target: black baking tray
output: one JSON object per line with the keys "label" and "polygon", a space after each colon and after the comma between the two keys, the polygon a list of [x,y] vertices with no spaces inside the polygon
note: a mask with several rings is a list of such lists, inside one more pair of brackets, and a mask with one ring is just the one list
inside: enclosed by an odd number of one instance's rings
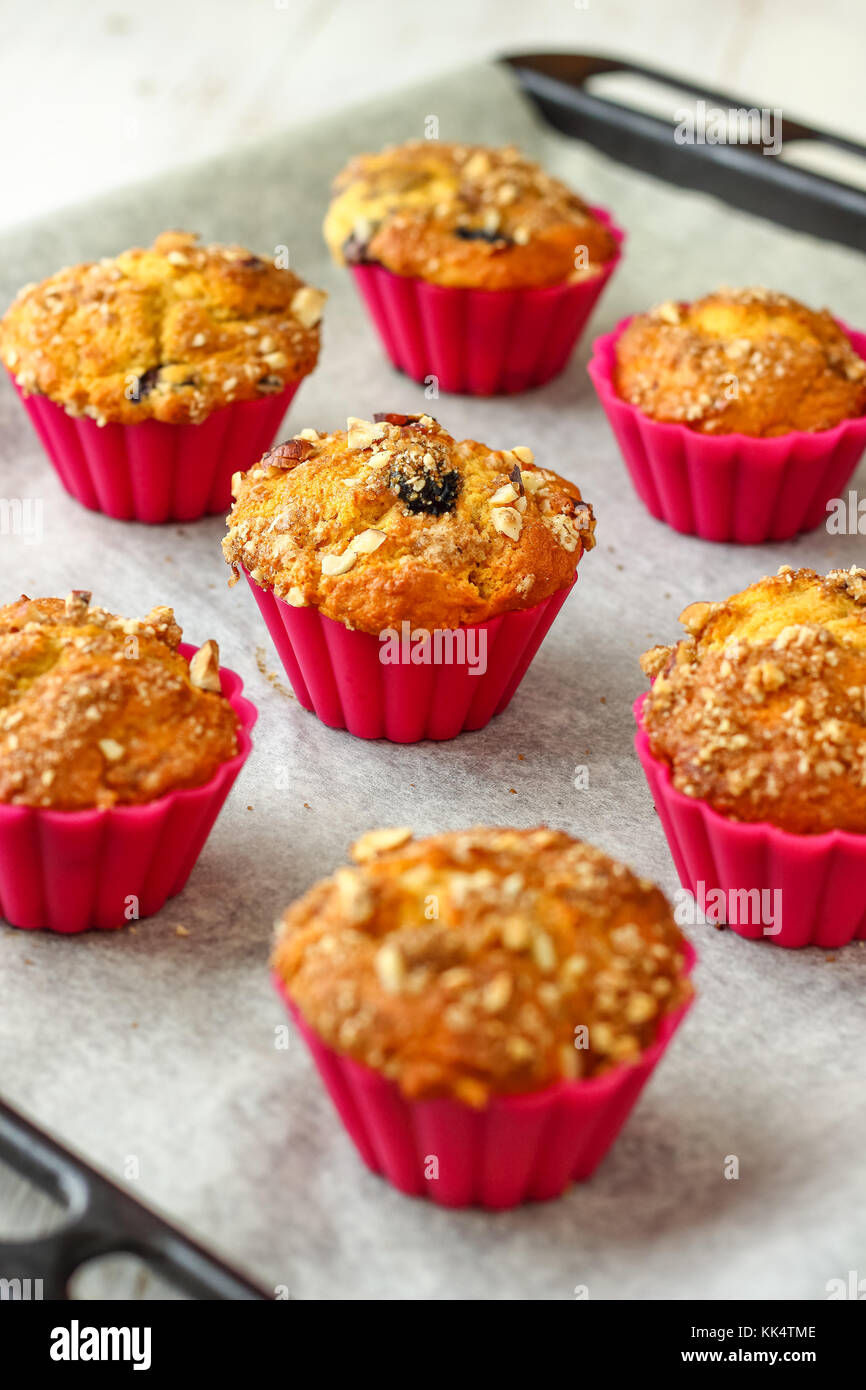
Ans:
{"label": "black baking tray", "polygon": [[[594,94],[588,85],[598,74],[629,73],[681,91],[724,111],[744,108],[744,102],[659,70],[613,58],[566,53],[510,55],[501,59],[548,123],[566,134],[586,141],[616,161],[675,184],[717,196],[728,203],[791,228],[866,251],[866,192],[786,163],[750,145],[677,144],[672,123]],[[96,1257],[122,1252],[136,1255],[193,1300],[259,1300],[273,1297],[213,1255],[0,1100],[0,1158],[66,1207],[66,1220],[61,1229],[34,1239],[0,1242],[0,1281],[41,1281],[40,1296],[48,1300],[68,1299],[70,1280],[81,1264]],[[842,149],[866,159],[866,147],[785,116],[781,123],[781,141],[811,141]]]}
{"label": "black baking tray", "polygon": [[[550,125],[568,135],[585,140],[614,160],[677,185],[715,195],[726,202],[784,226],[866,251],[866,191],[796,166],[754,144],[678,144],[674,138],[675,124],[601,96],[590,89],[592,79],[602,74],[625,73],[680,92],[725,112],[751,108],[749,103],[658,69],[605,56],[564,53],[529,53],[501,59]],[[862,158],[866,170],[866,146],[784,115],[778,123],[782,147],[794,141],[841,150]]]}
{"label": "black baking tray", "polygon": [[0,1241],[0,1297],[60,1300],[69,1298],[69,1283],[77,1269],[91,1259],[119,1252],[136,1255],[171,1284],[195,1300],[257,1300],[273,1297],[213,1255],[0,1100],[0,1158],[65,1208],[66,1220],[60,1229],[46,1235],[21,1241]]}

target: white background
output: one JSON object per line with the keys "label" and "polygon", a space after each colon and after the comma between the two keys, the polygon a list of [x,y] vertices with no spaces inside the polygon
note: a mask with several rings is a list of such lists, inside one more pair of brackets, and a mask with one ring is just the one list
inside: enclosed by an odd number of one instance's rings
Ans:
{"label": "white background", "polygon": [[7,226],[263,136],[457,65],[510,51],[556,49],[623,55],[727,90],[739,98],[866,140],[863,64],[866,6],[859,0],[728,0],[725,4],[691,0],[141,0],[0,0],[0,91],[2,95],[0,226]]}

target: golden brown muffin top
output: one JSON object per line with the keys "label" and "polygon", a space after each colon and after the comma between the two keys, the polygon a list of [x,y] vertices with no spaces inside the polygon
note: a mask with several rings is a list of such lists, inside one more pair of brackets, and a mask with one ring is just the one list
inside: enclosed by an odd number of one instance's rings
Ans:
{"label": "golden brown muffin top", "polygon": [[598,850],[562,832],[541,827],[530,830],[482,827],[413,841],[411,830],[373,830],[352,848],[358,867],[340,869],[289,907],[278,925],[273,967],[307,1024],[329,1045],[395,1080],[409,1099],[449,1095],[482,1107],[490,1095],[535,1091],[556,1082],[597,1075],[620,1063],[634,1061],[655,1038],[661,1016],[684,1002],[692,988],[683,976],[685,942],[659,889]]}
{"label": "golden brown muffin top", "polygon": [[615,383],[620,396],[656,420],[682,423],[699,432],[721,434],[737,432],[758,437],[772,437],[794,431],[821,431],[866,412],[866,364],[827,310],[813,311],[787,295],[759,288],[737,290],[724,288],[690,304],[669,302],[634,318],[616,342]]}
{"label": "golden brown muffin top", "polygon": [[541,287],[595,276],[617,251],[614,238],[577,195],[512,146],[494,148],[421,140],[354,157],[334,182],[334,197],[324,224],[324,235],[337,262],[378,262],[396,274],[419,277],[444,286],[495,289]]}
{"label": "golden brown muffin top", "polygon": [[582,551],[594,545],[595,518],[576,485],[536,465],[528,447],[497,452],[473,440],[456,441],[431,417],[387,414],[368,421],[350,417],[347,430],[321,435],[311,428],[267,453],[255,468],[233,478],[234,503],[222,549],[230,566],[246,568],[256,582],[294,606],[316,605],[324,615],[370,634],[397,627],[405,620],[433,630],[483,621],[501,612],[531,607],[571,581]]}
{"label": "golden brown muffin top", "polygon": [[220,691],[218,644],[205,642],[189,664],[177,650],[182,634],[171,608],[154,608],[145,618],[128,620],[91,605],[88,591],[74,591],[66,598],[21,599],[0,608],[0,802],[68,810],[147,803],[167,792],[206,783],[220,764],[236,754],[237,715]]}
{"label": "golden brown muffin top", "polygon": [[176,424],[200,422],[218,407],[279,392],[314,369],[319,353],[319,323],[325,296],[290,271],[239,246],[199,245],[195,235],[175,231],[161,234],[150,249],[131,249],[112,259],[70,267],[37,284],[24,287],[0,323],[0,357],[25,392],[45,395],[73,415],[127,425],[150,419]]}
{"label": "golden brown muffin top", "polygon": [[690,635],[671,647],[655,647],[640,660],[644,671],[655,679],[644,706],[643,720],[653,754],[669,765],[674,786],[687,795],[705,800],[723,815],[746,822],[766,821],[793,833],[812,834],[837,829],[866,834],[866,570],[853,568],[823,575],[783,565],[776,576],[764,578],[721,603],[693,603],[680,616]]}

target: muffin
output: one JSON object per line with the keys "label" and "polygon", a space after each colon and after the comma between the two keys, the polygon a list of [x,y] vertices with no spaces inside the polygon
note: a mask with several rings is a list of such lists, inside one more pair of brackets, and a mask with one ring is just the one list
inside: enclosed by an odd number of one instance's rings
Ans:
{"label": "muffin", "polygon": [[299,382],[315,368],[319,351],[319,325],[325,296],[289,271],[238,246],[200,245],[193,234],[167,231],[148,249],[132,249],[113,259],[71,267],[22,290],[0,323],[0,358],[9,370],[67,490],[88,506],[117,517],[145,520],[189,519],[228,507],[230,474],[240,464],[251,463],[269,445]]}
{"label": "muffin", "polygon": [[441,389],[485,395],[522,390],[543,384],[563,368],[594,305],[618,259],[622,235],[603,209],[593,208],[514,147],[492,148],[422,140],[354,157],[335,180],[333,199],[324,223],[324,236],[337,263],[350,265],[393,363],[420,382],[435,376]]}
{"label": "muffin", "polygon": [[372,421],[351,417],[344,432],[320,433],[310,428],[269,452],[254,469],[233,479],[235,499],[222,548],[236,580],[240,569],[245,571],[300,702],[329,724],[366,737],[385,736],[399,741],[451,737],[463,728],[478,728],[506,705],[571,586],[582,554],[594,545],[595,519],[576,485],[537,465],[529,447],[495,451],[473,440],[456,441],[429,415],[377,414]]}
{"label": "muffin", "polygon": [[[414,840],[409,829],[371,831],[352,848],[356,864],[318,883],[288,909],[278,924],[272,969],[365,1161],[403,1189],[450,1204],[512,1205],[521,1200],[556,1196],[571,1180],[589,1175],[606,1150],[691,999],[691,953],[660,890],[592,847],[547,827],[524,830],[482,827]],[[438,1172],[430,1176],[430,1155],[439,1157]],[[536,1144],[542,1126],[548,1142]]]}
{"label": "muffin", "polygon": [[762,919],[730,923],[746,935],[768,935],[786,944],[840,944],[866,928],[866,570],[831,571],[827,576],[783,566],[775,576],[764,578],[721,603],[692,603],[680,617],[690,635],[673,646],[652,648],[640,661],[653,683],[639,711],[644,764],[687,888],[699,882],[725,891],[779,892],[783,917],[768,924]]}
{"label": "muffin", "polygon": [[763,289],[722,289],[691,304],[664,303],[647,314],[635,315],[616,343],[615,385],[621,397],[655,420],[677,422],[701,433],[740,433],[763,439],[796,431],[815,432],[831,428],[866,411],[866,363],[827,310],[813,311],[786,295]]}
{"label": "muffin", "polygon": [[240,696],[241,682],[230,672],[220,672],[218,645],[210,640],[197,650],[180,645],[181,631],[170,608],[155,608],[142,620],[128,620],[91,604],[90,592],[74,591],[65,598],[21,599],[0,608],[0,911],[13,925],[77,931],[89,925],[110,927],[156,911],[171,894],[180,891],[247,753],[254,711]]}
{"label": "muffin", "polygon": [[670,301],[624,322],[596,342],[590,372],[639,493],[652,513],[681,531],[710,539],[749,542],[784,538],[824,522],[829,500],[841,493],[866,446],[866,336],[845,330],[826,310],[815,312],[787,295],[755,289],[722,289],[690,304]]}

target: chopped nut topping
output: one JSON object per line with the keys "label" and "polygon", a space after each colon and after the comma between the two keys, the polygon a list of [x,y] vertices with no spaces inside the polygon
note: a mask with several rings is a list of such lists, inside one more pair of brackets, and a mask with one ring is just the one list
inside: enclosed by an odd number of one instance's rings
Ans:
{"label": "chopped nut topping", "polygon": [[91,591],[75,590],[70,592],[65,601],[65,613],[71,618],[79,620],[85,616],[90,605],[92,596]]}
{"label": "chopped nut topping", "polygon": [[330,552],[323,554],[321,558],[321,571],[323,575],[330,577],[340,576],[352,568],[357,557],[353,549],[349,547],[341,554]]}
{"label": "chopped nut topping", "polygon": [[305,286],[297,291],[291,302],[291,310],[294,316],[307,328],[313,328],[321,319],[327,295],[323,292],[310,286]]}
{"label": "chopped nut topping", "polygon": [[655,311],[656,316],[668,323],[675,325],[680,323],[681,317],[680,307],[673,301],[669,300],[659,305]]}
{"label": "chopped nut topping", "polygon": [[190,681],[197,688],[218,693],[222,690],[219,671],[219,648],[217,642],[211,639],[203,644],[194,655],[190,662]]}
{"label": "chopped nut topping", "polygon": [[115,740],[110,738],[106,738],[98,740],[98,745],[103,755],[108,761],[113,762],[120,760],[124,756],[125,748]]}
{"label": "chopped nut topping", "polygon": [[511,506],[501,506],[492,511],[491,518],[495,529],[515,541],[519,539],[522,527],[522,518],[519,512]]}
{"label": "chopped nut topping", "polygon": [[354,537],[350,543],[350,548],[358,554],[368,554],[377,550],[387,538],[385,532],[373,528],[369,528]]}
{"label": "chopped nut topping", "polygon": [[369,831],[351,846],[352,857],[359,863],[364,863],[380,855],[401,847],[413,839],[413,832],[410,828],[401,827]]}
{"label": "chopped nut topping", "polygon": [[377,441],[383,438],[385,434],[385,426],[355,417],[349,417],[347,423],[347,439],[348,447],[353,450],[363,450],[370,447]]}
{"label": "chopped nut topping", "polygon": [[383,989],[390,994],[396,994],[400,992],[406,980],[406,967],[404,959],[399,947],[394,942],[385,942],[378,951],[375,958],[375,965],[377,974]]}

